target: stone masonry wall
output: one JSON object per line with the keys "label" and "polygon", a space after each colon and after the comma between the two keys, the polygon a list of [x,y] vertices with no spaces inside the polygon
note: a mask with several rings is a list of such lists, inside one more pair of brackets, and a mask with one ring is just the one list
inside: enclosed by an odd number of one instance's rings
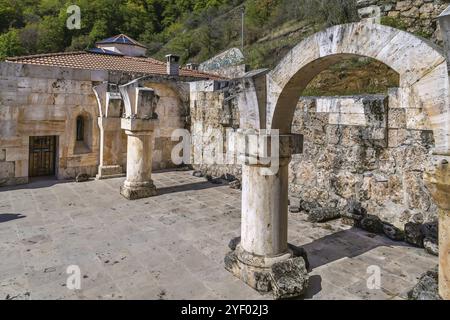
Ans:
{"label": "stone masonry wall", "polygon": [[432,131],[427,128],[426,120],[407,121],[408,110],[396,104],[394,89],[389,96],[374,96],[323,98],[305,98],[300,101],[293,122],[293,132],[304,134],[304,153],[293,157],[290,167],[290,181],[289,188],[291,197],[298,200],[303,208],[314,206],[343,209],[351,199],[361,203],[368,212],[403,229],[405,223],[412,221],[433,221],[437,216],[437,210],[423,181],[424,168],[432,161],[430,152],[434,142]]}
{"label": "stone masonry wall", "polygon": [[405,30],[415,34],[439,43],[441,40],[436,19],[447,7],[450,3],[448,0],[405,0],[401,1],[395,0],[358,0],[357,3],[361,18],[376,17],[379,21],[381,17],[381,23]]}
{"label": "stone masonry wall", "polygon": [[[297,203],[304,209],[319,206],[325,208],[343,209],[352,200],[360,202],[367,211],[402,229],[408,221],[426,222],[436,220],[437,210],[423,181],[423,173],[431,158],[431,150],[434,145],[433,134],[423,110],[409,107],[400,97],[402,92],[397,89],[390,89],[388,96],[319,97],[303,98],[299,101],[294,118],[292,132],[304,134],[304,154],[294,155],[290,164],[289,179],[289,194],[292,205]],[[209,91],[191,93],[191,108],[193,145],[205,147],[215,144],[215,137],[207,133],[209,127],[224,133],[227,128],[236,129],[239,125],[239,113],[235,106],[226,104],[227,89],[213,92],[211,84]],[[241,174],[241,165],[225,165],[195,164],[194,168],[215,177],[230,174],[239,178]]]}
{"label": "stone masonry wall", "polygon": [[[78,173],[87,173],[91,175],[95,175],[98,163],[98,156],[99,130],[96,124],[98,109],[96,99],[92,90],[92,83],[103,77],[102,72],[96,72],[68,69],[6,63],[1,63],[0,69],[0,185],[20,184],[28,182],[29,136],[57,136],[57,151],[56,169],[58,178],[74,177]],[[90,116],[85,130],[92,130],[89,141],[89,151],[84,150],[83,153],[77,153],[75,147],[76,117],[81,114]]]}
{"label": "stone masonry wall", "polygon": [[[216,81],[203,81],[191,83],[190,113],[191,117],[191,125],[192,145],[191,156],[194,169],[202,171],[203,174],[218,177],[229,174],[237,177],[241,177],[241,166],[233,164],[212,164],[212,158],[208,164],[208,156],[214,148],[219,149],[225,154],[232,143],[234,133],[239,126],[239,111],[229,98],[229,92],[227,86],[220,90],[221,83]],[[218,140],[217,134],[223,135],[225,142],[222,146],[218,145]],[[194,160],[201,155],[205,157],[203,163]],[[231,139],[227,139],[227,129],[230,134]]]}
{"label": "stone masonry wall", "polygon": [[[97,119],[99,112],[93,86],[111,78],[131,79],[140,76],[128,74],[120,75],[106,72],[8,63],[0,63],[0,186],[27,183],[29,167],[29,136],[57,136],[56,174],[58,179],[70,179],[83,172],[95,177],[98,170],[100,134]],[[171,132],[175,129],[184,127],[189,106],[181,100],[179,92],[167,84],[159,83],[155,80],[145,84],[153,88],[160,97],[160,101],[156,110],[160,120],[160,127],[156,132],[153,162],[153,169],[161,169],[173,167],[171,160],[171,152],[173,144],[170,140]],[[85,130],[89,130],[88,148],[79,149],[76,144],[76,119],[79,114],[85,117]],[[123,132],[122,155],[122,167],[126,170],[127,137]]]}

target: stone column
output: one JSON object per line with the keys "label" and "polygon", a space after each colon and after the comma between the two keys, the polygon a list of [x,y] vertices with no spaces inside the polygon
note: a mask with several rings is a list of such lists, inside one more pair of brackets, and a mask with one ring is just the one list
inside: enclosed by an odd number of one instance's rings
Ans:
{"label": "stone column", "polygon": [[287,239],[288,190],[288,165],[291,159],[290,157],[280,159],[279,171],[273,175],[264,175],[261,164],[244,164],[242,170],[242,209],[241,242],[240,247],[245,251],[254,255],[268,257],[281,257],[288,254]]}
{"label": "stone column", "polygon": [[[435,166],[425,173],[425,181],[432,194],[434,200],[439,208],[439,293],[443,299],[450,300],[450,163],[450,141],[447,141],[447,150],[443,150],[442,155],[436,155],[434,159]],[[444,49],[446,56],[450,82],[450,6],[438,17],[438,20],[444,45]],[[447,119],[447,126],[450,122],[450,116],[449,105],[447,105],[446,115]],[[448,127],[444,129],[448,130]],[[447,139],[450,140],[450,136]]]}
{"label": "stone column", "polygon": [[152,155],[154,135],[155,128],[158,123],[157,119],[132,119],[122,119],[121,125],[128,137],[127,156],[127,170],[126,179],[120,191],[125,198],[132,200],[149,197],[156,195],[156,189],[151,178],[152,166]]}
{"label": "stone column", "polygon": [[159,98],[151,88],[141,87],[139,79],[118,87],[124,100],[125,116],[121,121],[121,125],[128,137],[127,156],[127,172],[126,179],[120,191],[125,198],[132,200],[149,197],[156,195],[156,189],[151,178],[154,136],[154,132],[159,122],[158,116],[155,112]]}
{"label": "stone column", "polygon": [[111,117],[98,117],[98,123],[100,130],[100,161],[98,173],[96,177],[98,179],[102,179],[120,177],[124,176],[123,170],[121,165],[122,159],[121,122],[121,118]]}
{"label": "stone column", "polygon": [[98,174],[96,176],[97,179],[102,179],[119,177],[124,176],[122,166],[122,158],[121,123],[121,114],[122,98],[116,85],[112,83],[103,83],[92,88],[96,96],[99,109],[98,123],[100,131],[100,154]]}
{"label": "stone column", "polygon": [[425,174],[425,181],[429,190],[430,190],[434,200],[439,209],[439,293],[443,299],[450,300],[450,156],[435,156],[434,160],[435,164],[433,168],[429,169]]}
{"label": "stone column", "polygon": [[[245,145],[238,143],[239,151],[244,150],[240,156],[244,162],[242,172],[242,211],[241,234],[240,242],[233,251],[228,254],[225,259],[225,268],[257,291],[266,292],[273,290],[276,297],[290,297],[302,294],[307,285],[306,261],[297,259],[298,252],[294,252],[287,242],[288,224],[288,166],[296,139],[302,136],[286,135],[282,136],[261,134],[249,135],[242,132],[240,139]],[[280,288],[278,275],[274,270],[274,266],[278,266],[287,272],[282,276],[291,279],[293,286],[289,288]],[[256,143],[256,147],[251,146]]]}

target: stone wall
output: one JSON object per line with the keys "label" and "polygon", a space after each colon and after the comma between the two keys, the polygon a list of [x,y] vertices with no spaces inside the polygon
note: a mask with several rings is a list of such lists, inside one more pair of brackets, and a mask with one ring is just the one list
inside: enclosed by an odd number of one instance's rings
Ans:
{"label": "stone wall", "polygon": [[[315,97],[303,98],[299,101],[293,121],[293,133],[304,134],[304,153],[292,157],[289,173],[289,191],[292,205],[298,203],[304,210],[316,206],[343,209],[352,200],[360,202],[367,211],[402,229],[407,222],[412,221],[424,222],[436,220],[437,210],[423,181],[424,170],[431,162],[431,150],[434,146],[433,133],[422,109],[410,108],[401,96],[400,89],[391,89],[388,95],[379,95],[344,97]],[[194,155],[201,151],[199,146],[206,147],[214,144],[217,139],[207,130],[216,129],[224,135],[227,129],[236,130],[239,126],[239,112],[236,106],[226,102],[231,90],[227,87],[221,90],[213,90],[214,83],[201,82],[191,94],[191,109]],[[240,178],[241,165],[197,164],[193,167],[206,175],[217,177],[229,174]],[[227,139],[223,150],[226,151],[228,142],[233,143],[233,134]]]}
{"label": "stone wall", "polygon": [[408,121],[408,109],[400,107],[396,102],[396,90],[391,90],[390,96],[374,96],[323,98],[305,98],[300,101],[296,110],[293,125],[293,132],[304,134],[304,154],[295,155],[290,165],[290,183],[289,188],[291,197],[298,200],[303,209],[318,205],[327,208],[344,208],[351,199],[362,203],[369,213],[374,214],[400,228],[410,221],[432,221],[437,217],[436,208],[427,189],[424,184],[423,175],[425,169],[431,162],[431,149],[434,143],[432,131],[427,128],[426,122]]}
{"label": "stone wall", "polygon": [[[171,160],[171,154],[173,147],[178,143],[171,141],[171,136],[173,131],[180,128],[185,128],[187,125],[189,115],[188,88],[184,88],[180,85],[172,87],[166,83],[159,83],[150,81],[145,83],[145,86],[154,89],[156,94],[160,97],[156,110],[157,115],[158,113],[159,125],[155,132],[155,139],[153,153],[153,170],[171,168],[175,167]],[[184,92],[187,96],[183,99]]]}
{"label": "stone wall", "polygon": [[[213,148],[224,153],[233,149],[235,133],[239,126],[239,111],[230,98],[228,83],[215,81],[202,81],[200,82],[191,83],[190,109],[191,121],[191,136],[192,142],[191,159],[194,169],[202,171],[203,174],[218,177],[229,174],[237,177],[241,177],[241,167],[235,164],[221,163],[212,159],[210,155],[214,153]],[[224,143],[220,146],[219,140],[219,136],[224,137]]]}
{"label": "stone wall", "polygon": [[[1,185],[24,183],[28,181],[29,136],[57,136],[57,149],[56,172],[59,179],[73,177],[78,173],[87,173],[94,176],[97,170],[98,156],[99,129],[96,124],[98,109],[96,99],[92,90],[92,84],[104,77],[104,73],[78,70],[6,63],[1,63],[0,70],[0,148],[5,159],[2,164],[1,168],[8,168],[7,172],[0,172]],[[89,145],[89,150],[78,153],[75,147],[76,117],[81,114],[88,115],[88,122],[86,129],[91,130]]]}
{"label": "stone wall", "polygon": [[405,0],[401,1],[393,0],[358,0],[357,2],[361,18],[375,18],[378,22],[411,32],[415,34],[432,40],[439,43],[441,40],[436,19],[449,5],[449,1],[445,0]]}
{"label": "stone wall", "polygon": [[[120,75],[105,71],[94,71],[9,63],[0,63],[0,186],[28,183],[29,159],[29,136],[57,136],[56,175],[59,180],[73,178],[80,173],[86,173],[94,177],[98,171],[99,159],[99,130],[97,119],[99,113],[97,101],[92,87],[102,82],[120,78],[124,82],[139,75]],[[149,81],[148,86],[153,87],[161,98],[157,110],[160,121],[160,128],[156,133],[153,169],[173,167],[170,154],[173,145],[169,138],[174,128],[184,127],[188,110],[187,96],[184,102],[178,89],[173,83],[162,84],[156,81]],[[79,114],[85,116],[85,130],[89,131],[88,148],[80,148],[76,143],[76,119]],[[122,146],[122,166],[126,170],[126,151],[127,142],[126,135],[123,133]]]}

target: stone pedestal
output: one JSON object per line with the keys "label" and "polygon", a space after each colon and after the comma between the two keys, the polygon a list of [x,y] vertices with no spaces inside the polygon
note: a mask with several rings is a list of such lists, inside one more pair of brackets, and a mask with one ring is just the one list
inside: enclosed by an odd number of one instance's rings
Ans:
{"label": "stone pedestal", "polygon": [[100,130],[100,161],[99,170],[96,179],[104,179],[120,177],[124,176],[123,169],[120,164],[122,161],[122,154],[121,147],[122,143],[121,138],[121,118],[98,117],[98,123]]}
{"label": "stone pedestal", "polygon": [[152,162],[152,155],[154,135],[154,130],[159,120],[151,119],[122,119],[121,125],[128,137],[127,162],[127,172],[126,179],[120,191],[125,198],[132,200],[149,197],[156,195],[156,189],[151,178]]}
{"label": "stone pedestal", "polygon": [[443,157],[435,156],[435,166],[427,171],[425,175],[425,181],[431,193],[436,204],[439,208],[439,293],[442,298],[446,300],[450,300],[450,157]]}
{"label": "stone pedestal", "polygon": [[[261,292],[266,292],[277,289],[276,298],[289,297],[301,295],[307,285],[307,274],[305,260],[295,257],[287,242],[288,220],[288,165],[291,159],[292,136],[277,136],[273,138],[280,140],[276,144],[277,154],[268,151],[266,147],[272,148],[273,144],[268,139],[264,142],[259,142],[259,146],[240,146],[246,150],[241,156],[245,163],[242,170],[242,213],[241,240],[236,249],[228,254],[225,259],[225,268],[253,288]],[[292,286],[288,289],[277,290],[281,287],[277,275],[280,274],[273,270],[286,269],[293,271],[283,275],[284,280],[288,279]]]}

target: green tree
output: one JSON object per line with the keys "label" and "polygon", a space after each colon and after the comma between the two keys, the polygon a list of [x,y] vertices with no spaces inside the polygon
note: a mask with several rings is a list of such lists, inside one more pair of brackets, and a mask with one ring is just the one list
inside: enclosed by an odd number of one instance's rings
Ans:
{"label": "green tree", "polygon": [[22,55],[25,51],[21,44],[19,33],[18,29],[11,29],[6,33],[0,35],[0,60],[4,60],[6,57]]}

